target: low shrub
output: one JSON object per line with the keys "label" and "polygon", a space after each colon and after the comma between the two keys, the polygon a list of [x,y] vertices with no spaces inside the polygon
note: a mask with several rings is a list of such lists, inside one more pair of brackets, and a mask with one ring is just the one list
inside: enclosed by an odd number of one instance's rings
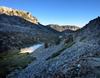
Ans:
{"label": "low shrub", "polygon": [[69,48],[74,44],[76,43],[74,42],[69,42],[69,43],[65,45],[62,49],[57,52],[53,53],[51,56],[46,59],[47,60],[52,59],[60,55],[65,49]]}
{"label": "low shrub", "polygon": [[86,37],[82,37],[80,40],[81,43],[85,38],[86,40]]}

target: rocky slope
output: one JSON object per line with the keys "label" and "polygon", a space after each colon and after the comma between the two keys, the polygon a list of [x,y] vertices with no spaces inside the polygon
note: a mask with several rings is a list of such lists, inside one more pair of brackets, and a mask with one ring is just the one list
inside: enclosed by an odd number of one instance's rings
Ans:
{"label": "rocky slope", "polygon": [[33,53],[32,56],[36,55],[37,60],[36,60],[30,64],[26,68],[21,71],[18,70],[8,75],[8,78],[99,78],[100,76],[100,69],[99,71],[100,65],[100,17],[96,18],[91,21],[85,26],[82,29],[78,30],[71,35],[66,39],[60,43],[60,44],[56,46],[48,47],[47,49],[39,50]]}

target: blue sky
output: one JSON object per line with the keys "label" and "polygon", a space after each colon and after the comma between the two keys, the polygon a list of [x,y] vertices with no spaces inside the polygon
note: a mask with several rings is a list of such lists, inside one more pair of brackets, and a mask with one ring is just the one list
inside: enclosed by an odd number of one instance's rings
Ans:
{"label": "blue sky", "polygon": [[64,24],[70,25],[74,25],[83,26],[87,23],[92,19],[97,18],[95,17],[100,16],[100,0],[0,0],[0,6],[5,6],[18,9],[23,10],[25,10],[31,12],[33,16],[37,17],[40,23],[45,24],[43,25],[48,24],[55,24],[66,25]]}

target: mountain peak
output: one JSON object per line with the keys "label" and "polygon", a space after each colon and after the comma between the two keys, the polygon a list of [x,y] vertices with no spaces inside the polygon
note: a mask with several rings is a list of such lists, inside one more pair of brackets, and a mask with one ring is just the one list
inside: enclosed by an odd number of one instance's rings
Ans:
{"label": "mountain peak", "polygon": [[100,25],[100,16],[98,16],[98,17],[90,21],[89,24],[96,25]]}
{"label": "mountain peak", "polygon": [[100,16],[98,16],[98,17],[93,20],[99,22],[100,22]]}
{"label": "mountain peak", "polygon": [[96,19],[96,21],[100,22],[100,17],[99,15]]}
{"label": "mountain peak", "polygon": [[0,14],[5,14],[11,16],[18,16],[24,18],[24,19],[33,23],[38,24],[38,21],[36,17],[32,16],[32,14],[28,12],[23,10],[19,10],[7,7],[3,6],[1,6],[0,9]]}
{"label": "mountain peak", "polygon": [[96,17],[99,19],[100,19],[100,16]]}

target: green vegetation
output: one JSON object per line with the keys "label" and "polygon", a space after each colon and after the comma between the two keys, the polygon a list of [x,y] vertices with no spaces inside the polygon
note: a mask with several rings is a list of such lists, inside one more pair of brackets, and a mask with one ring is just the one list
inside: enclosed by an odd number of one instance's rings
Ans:
{"label": "green vegetation", "polygon": [[0,77],[4,77],[12,71],[16,69],[19,69],[20,70],[24,68],[30,63],[35,60],[36,60],[36,57],[29,56],[31,55],[28,53],[20,53],[16,52],[18,53],[11,53],[4,55],[5,56],[0,55]]}
{"label": "green vegetation", "polygon": [[82,37],[80,40],[81,43],[85,38],[86,40],[86,37]]}
{"label": "green vegetation", "polygon": [[54,53],[49,57],[45,60],[48,60],[56,57],[62,53],[62,50],[63,52],[66,48],[64,46],[64,48],[55,53]]}
{"label": "green vegetation", "polygon": [[69,48],[74,44],[76,43],[74,42],[69,42],[69,43],[65,45],[62,49],[57,52],[53,53],[51,56],[46,59],[47,60],[53,59],[54,58],[60,55],[65,49]]}
{"label": "green vegetation", "polygon": [[75,42],[70,42],[64,46],[67,48],[70,48],[74,43],[75,45]]}

